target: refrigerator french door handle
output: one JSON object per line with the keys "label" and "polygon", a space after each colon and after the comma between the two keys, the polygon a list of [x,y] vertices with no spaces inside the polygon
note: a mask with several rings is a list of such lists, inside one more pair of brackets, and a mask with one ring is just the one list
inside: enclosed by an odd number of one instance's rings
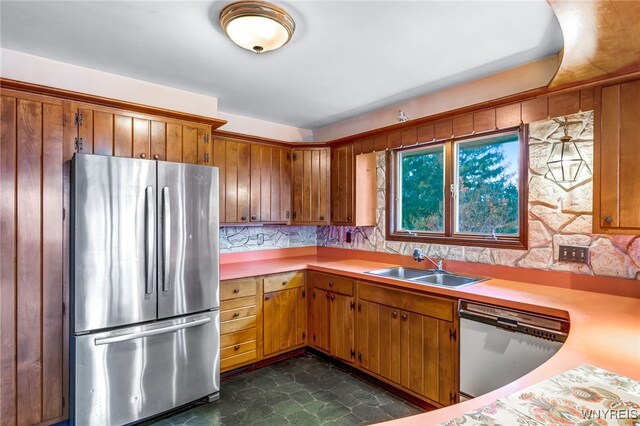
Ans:
{"label": "refrigerator french door handle", "polygon": [[153,294],[154,254],[154,248],[155,222],[153,186],[148,186],[146,189],[146,212],[145,210],[146,221],[146,286],[145,290],[146,294]]}
{"label": "refrigerator french door handle", "polygon": [[163,279],[162,290],[165,292],[169,291],[170,277],[170,258],[171,236],[171,218],[170,195],[168,187],[164,187],[162,191],[163,193]]}
{"label": "refrigerator french door handle", "polygon": [[212,318],[208,317],[181,324],[173,325],[167,327],[122,335],[112,337],[100,338],[94,340],[94,344],[97,346],[120,342],[128,341],[151,336],[173,332],[194,327],[205,324],[210,322]]}

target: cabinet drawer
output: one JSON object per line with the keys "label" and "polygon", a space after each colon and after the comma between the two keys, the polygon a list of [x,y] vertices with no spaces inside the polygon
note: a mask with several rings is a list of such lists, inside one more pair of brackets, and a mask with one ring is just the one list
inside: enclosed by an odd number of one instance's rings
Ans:
{"label": "cabinet drawer", "polygon": [[257,301],[257,296],[248,296],[246,297],[240,297],[240,298],[221,301],[220,306],[221,311],[229,310],[256,305]]}
{"label": "cabinet drawer", "polygon": [[252,350],[247,352],[226,358],[221,358],[221,370],[225,370],[237,365],[255,360],[257,356],[256,354],[256,350]]}
{"label": "cabinet drawer", "polygon": [[226,334],[222,334],[220,338],[220,344],[221,348],[223,348],[246,342],[253,340],[256,340],[256,336],[257,336],[255,328],[251,328],[235,332]]}
{"label": "cabinet drawer", "polygon": [[220,329],[220,333],[224,334],[251,328],[256,326],[256,316],[249,316],[251,317],[242,318],[234,320],[229,321],[221,322]]}
{"label": "cabinet drawer", "polygon": [[347,295],[352,296],[353,292],[354,281],[348,278],[318,273],[315,273],[313,280],[313,285],[317,288]]}
{"label": "cabinet drawer", "polygon": [[402,305],[402,299],[403,293],[390,289],[372,285],[360,284],[359,287],[359,297],[360,299],[369,301],[384,305],[400,308]]}
{"label": "cabinet drawer", "polygon": [[242,298],[248,296],[256,295],[257,292],[256,287],[256,283],[254,277],[249,279],[242,279],[222,282],[220,286],[220,298],[222,301],[225,300]]}
{"label": "cabinet drawer", "polygon": [[304,272],[300,271],[293,272],[273,275],[265,277],[263,281],[264,285],[264,291],[265,293],[277,291],[292,288],[299,287],[304,285]]}
{"label": "cabinet drawer", "polygon": [[226,347],[221,349],[220,354],[221,359],[229,358],[230,357],[250,351],[254,351],[255,353],[256,347],[256,341],[252,340],[247,342],[235,344],[236,345]]}
{"label": "cabinet drawer", "polygon": [[220,321],[222,322],[239,319],[251,316],[255,316],[257,312],[256,304],[252,306],[248,306],[235,309],[228,310],[224,310],[220,312]]}
{"label": "cabinet drawer", "polygon": [[406,310],[425,315],[431,317],[447,321],[453,321],[454,318],[455,302],[451,300],[443,299],[431,296],[421,295],[413,293],[404,293],[403,296],[402,308]]}

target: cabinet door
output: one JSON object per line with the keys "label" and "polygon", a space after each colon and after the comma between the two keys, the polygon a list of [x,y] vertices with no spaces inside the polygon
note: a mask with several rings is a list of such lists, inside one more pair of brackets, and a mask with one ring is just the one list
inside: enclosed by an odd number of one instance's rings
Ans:
{"label": "cabinet door", "polygon": [[231,140],[216,139],[212,147],[213,157],[213,165],[219,168],[220,192],[220,223],[241,223],[249,221],[250,189],[250,173],[251,153],[250,144]]}
{"label": "cabinet door", "polygon": [[331,155],[331,217],[332,223],[349,225],[354,223],[354,172],[353,174],[355,158],[352,143],[332,150]]}
{"label": "cabinet door", "polygon": [[640,181],[637,170],[640,158],[640,80],[604,87],[596,91],[596,113],[594,149],[594,232],[640,234]]}
{"label": "cabinet door", "polygon": [[328,224],[330,217],[329,213],[330,195],[330,167],[329,148],[293,149],[293,224]]}
{"label": "cabinet door", "polygon": [[352,297],[330,292],[329,315],[329,335],[330,353],[335,356],[347,362],[355,362],[354,329],[355,324],[354,319],[354,298]]}
{"label": "cabinet door", "polygon": [[257,222],[288,223],[290,214],[290,156],[289,149],[266,145],[252,144],[251,149],[251,214],[250,221]]}
{"label": "cabinet door", "polygon": [[306,307],[305,292],[303,286],[264,294],[263,315],[263,320],[264,328],[263,341],[264,355],[267,356],[287,350],[304,344],[306,336]]}
{"label": "cabinet door", "polygon": [[312,328],[311,333],[311,342],[313,346],[324,351],[329,352],[329,307],[330,293],[326,291],[314,288],[312,292],[312,319],[311,324]]}
{"label": "cabinet door", "polygon": [[358,324],[358,359],[360,367],[400,384],[400,313],[398,309],[371,302],[361,301],[358,306],[357,320]]}
{"label": "cabinet door", "polygon": [[425,397],[444,405],[448,405],[453,402],[452,398],[455,393],[454,362],[455,364],[455,343],[451,335],[453,324],[448,322],[422,315],[402,311],[400,325],[401,343],[400,352],[401,382],[402,386]]}

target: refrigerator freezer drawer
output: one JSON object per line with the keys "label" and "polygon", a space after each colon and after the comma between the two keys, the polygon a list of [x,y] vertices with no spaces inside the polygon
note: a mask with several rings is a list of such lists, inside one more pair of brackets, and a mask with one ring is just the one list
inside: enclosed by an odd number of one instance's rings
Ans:
{"label": "refrigerator freezer drawer", "polygon": [[74,337],[75,359],[73,375],[74,385],[72,415],[72,423],[79,425],[115,425],[124,424],[152,416],[219,391],[219,343],[219,311],[213,311],[186,317],[112,331]]}

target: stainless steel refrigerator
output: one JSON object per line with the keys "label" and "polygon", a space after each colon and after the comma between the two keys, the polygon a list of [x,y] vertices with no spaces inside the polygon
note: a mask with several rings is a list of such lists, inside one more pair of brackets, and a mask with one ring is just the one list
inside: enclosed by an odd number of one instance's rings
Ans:
{"label": "stainless steel refrigerator", "polygon": [[219,359],[218,170],[212,167],[84,154],[75,154],[72,162],[71,283],[71,340],[70,344],[71,422],[80,425],[118,425],[136,421],[207,396],[216,400],[219,389]]}

